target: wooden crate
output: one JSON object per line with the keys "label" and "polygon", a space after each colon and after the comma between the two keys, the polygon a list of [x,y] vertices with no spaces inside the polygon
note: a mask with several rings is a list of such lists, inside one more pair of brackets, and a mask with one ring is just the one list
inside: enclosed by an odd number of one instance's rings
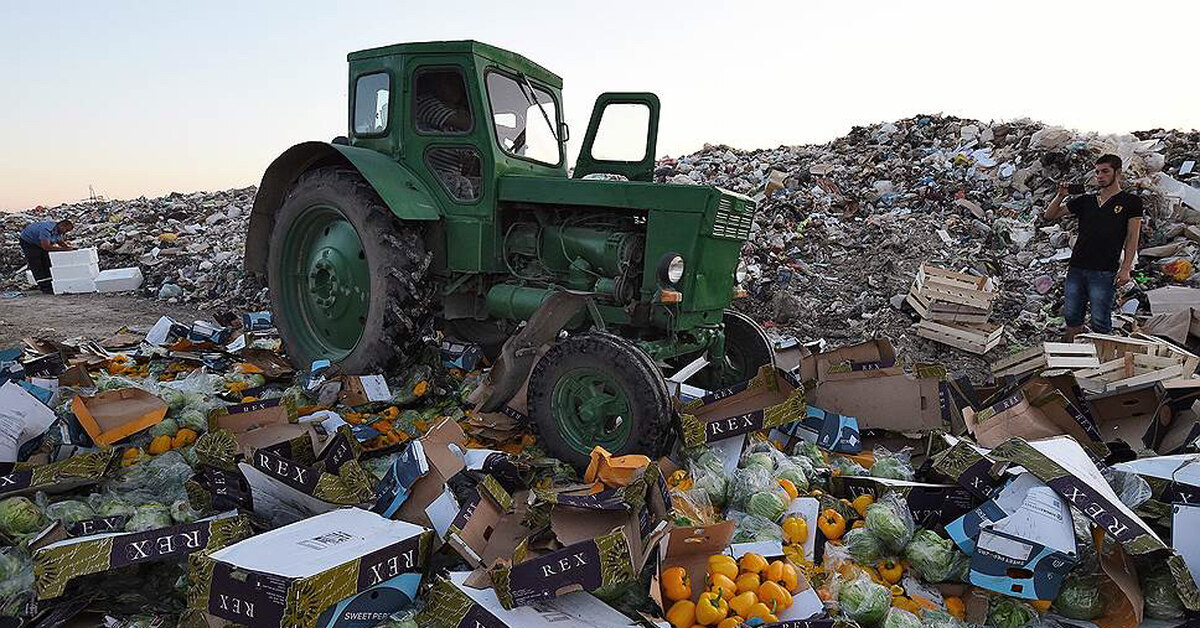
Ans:
{"label": "wooden crate", "polygon": [[1081,334],[1076,338],[1096,345],[1098,356],[1103,364],[1132,353],[1150,356],[1172,358],[1181,364],[1184,376],[1189,377],[1195,373],[1200,363],[1200,357],[1165,339],[1140,333],[1136,333],[1129,337],[1124,337],[1100,334]]}
{"label": "wooden crate", "polygon": [[917,324],[917,332],[918,336],[925,338],[979,355],[983,355],[998,346],[1003,339],[1003,325],[997,325],[989,323],[973,324],[948,323],[925,320]]}
{"label": "wooden crate", "polygon": [[939,320],[945,322],[961,322],[982,323],[986,321],[993,302],[997,295],[995,282],[989,277],[979,277],[951,271],[927,264],[921,264],[906,300],[923,319]]}
{"label": "wooden crate", "polygon": [[992,366],[992,372],[997,377],[1012,375],[1017,376],[1049,369],[1077,370],[1095,368],[1100,366],[1095,345],[1088,343],[1063,343],[1045,342],[997,361]]}
{"label": "wooden crate", "polygon": [[1155,382],[1166,382],[1184,377],[1182,362],[1175,358],[1158,356],[1129,352],[1123,356],[1103,363],[1094,369],[1086,369],[1075,372],[1075,376],[1080,379],[1103,382],[1104,391],[1111,391],[1119,388]]}

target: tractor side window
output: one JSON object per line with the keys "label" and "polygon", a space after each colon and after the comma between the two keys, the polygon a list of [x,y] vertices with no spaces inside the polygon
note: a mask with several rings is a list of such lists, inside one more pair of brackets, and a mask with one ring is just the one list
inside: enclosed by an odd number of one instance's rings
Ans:
{"label": "tractor side window", "polygon": [[415,74],[414,85],[413,117],[416,129],[419,133],[432,134],[459,134],[471,132],[473,124],[465,81],[460,71],[452,68],[442,69],[422,69]]}
{"label": "tractor side window", "polygon": [[646,105],[631,103],[613,103],[606,106],[601,116],[591,151],[592,157],[597,160],[621,162],[638,162],[646,158],[647,144],[647,137],[650,121],[650,109]]}
{"label": "tractor side window", "polygon": [[389,75],[384,71],[360,76],[356,81],[355,88],[354,130],[356,135],[375,135],[383,133],[387,129],[390,92]]}
{"label": "tractor side window", "polygon": [[556,103],[551,94],[526,80],[521,80],[492,71],[486,78],[489,99],[496,136],[501,148],[509,154],[554,166],[561,162],[560,143],[554,130],[557,126],[558,118]]}
{"label": "tractor side window", "polygon": [[451,197],[460,202],[472,202],[479,198],[482,187],[482,167],[479,153],[472,147],[448,146],[433,147],[426,151],[425,158],[426,165],[435,175]]}

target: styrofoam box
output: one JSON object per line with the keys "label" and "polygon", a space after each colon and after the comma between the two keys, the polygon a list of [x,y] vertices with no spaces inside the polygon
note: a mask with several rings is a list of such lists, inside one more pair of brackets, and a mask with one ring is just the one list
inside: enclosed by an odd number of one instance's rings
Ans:
{"label": "styrofoam box", "polygon": [[95,279],[95,287],[100,292],[112,292],[136,290],[143,283],[143,276],[139,267],[122,268],[103,270]]}
{"label": "styrofoam box", "polygon": [[55,294],[89,293],[96,292],[96,285],[94,280],[89,278],[83,279],[55,280],[52,283],[52,287]]}
{"label": "styrofoam box", "polygon": [[87,248],[70,251],[53,251],[49,252],[51,266],[69,266],[97,264],[99,260],[96,247]]}
{"label": "styrofoam box", "polygon": [[85,279],[95,279],[100,273],[98,264],[92,263],[93,264],[70,265],[64,265],[52,266],[50,270],[52,279],[58,281],[64,280]]}

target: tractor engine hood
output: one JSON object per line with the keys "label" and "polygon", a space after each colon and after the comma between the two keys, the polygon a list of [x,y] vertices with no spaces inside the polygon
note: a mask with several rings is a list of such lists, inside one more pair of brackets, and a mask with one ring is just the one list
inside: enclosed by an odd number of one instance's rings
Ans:
{"label": "tractor engine hood", "polygon": [[717,204],[724,195],[753,204],[748,198],[709,186],[677,185],[591,179],[567,179],[543,177],[501,176],[498,185],[499,200],[503,202],[637,209],[651,211],[702,213]]}

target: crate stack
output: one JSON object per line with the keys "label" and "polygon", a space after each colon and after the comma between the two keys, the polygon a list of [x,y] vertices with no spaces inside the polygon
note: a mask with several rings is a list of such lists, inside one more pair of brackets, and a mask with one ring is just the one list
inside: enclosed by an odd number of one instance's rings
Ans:
{"label": "crate stack", "polygon": [[917,326],[917,334],[922,337],[982,356],[999,345],[1003,338],[1003,326],[989,322],[993,302],[997,295],[995,282],[990,278],[958,273],[925,263],[920,267],[906,299],[922,319]]}
{"label": "crate stack", "polygon": [[93,247],[66,251],[50,251],[52,288],[55,294],[69,294],[124,291],[135,290],[141,285],[143,278],[140,268],[134,267],[100,270],[97,249]]}

